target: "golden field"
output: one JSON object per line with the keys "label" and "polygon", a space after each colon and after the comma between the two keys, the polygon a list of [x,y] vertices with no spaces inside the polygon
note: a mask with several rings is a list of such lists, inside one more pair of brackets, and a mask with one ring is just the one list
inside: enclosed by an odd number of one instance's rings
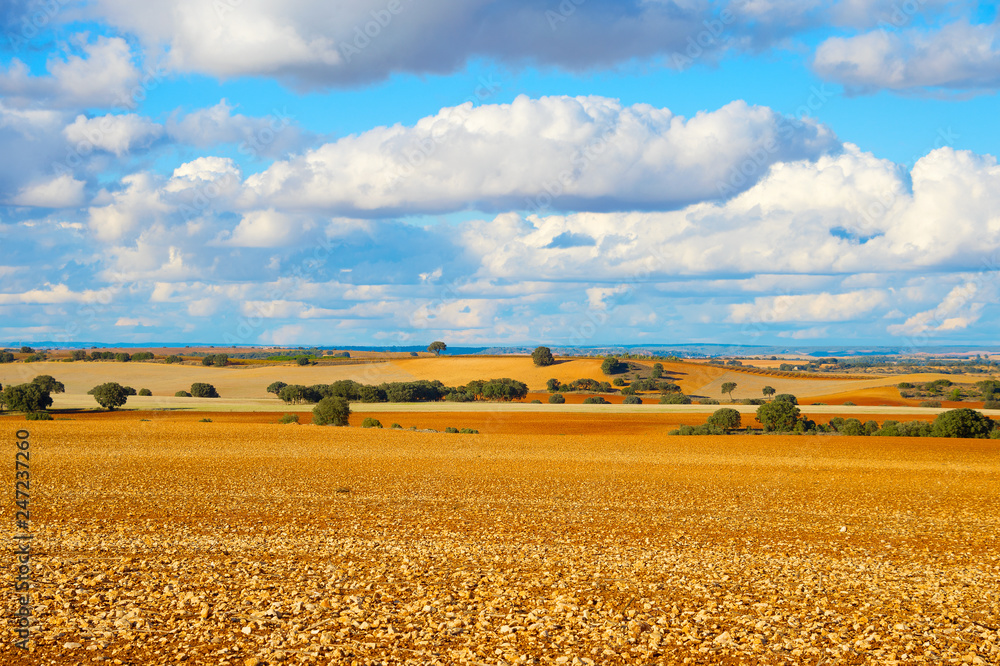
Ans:
{"label": "golden field", "polygon": [[[9,612],[0,623],[0,664],[69,664],[832,664],[997,663],[1000,659],[1000,458],[996,441],[795,436],[668,437],[660,429],[544,434],[469,435],[237,422],[204,423],[118,418],[30,423],[2,421],[11,445],[16,426],[31,429],[36,644],[28,655],[13,648]],[[7,501],[3,524],[12,531],[14,507]]]}
{"label": "golden field", "polygon": [[[54,408],[76,407],[95,404],[86,392],[98,384],[113,381],[139,389],[148,387],[156,398],[171,398],[178,390],[188,390],[193,382],[203,382],[213,384],[224,399],[247,400],[276,399],[266,393],[266,387],[277,380],[292,384],[312,385],[350,379],[367,384],[399,381],[438,380],[449,386],[463,385],[473,380],[508,377],[525,382],[532,391],[543,391],[550,377],[565,383],[580,378],[611,380],[600,372],[601,359],[563,359],[548,367],[536,367],[528,357],[505,357],[430,357],[393,359],[386,362],[301,367],[296,365],[239,366],[220,368],[189,364],[94,362],[60,362],[20,363],[0,365],[0,385],[23,383],[38,375],[49,374],[65,384],[67,393],[54,396]],[[903,400],[895,386],[900,381],[927,382],[942,378],[971,383],[983,379],[981,375],[969,376],[933,374],[869,376],[863,375],[853,379],[818,376],[814,378],[767,376],[698,363],[663,362],[665,372],[688,395],[728,399],[720,390],[724,382],[737,382],[734,398],[762,398],[761,388],[770,385],[780,393],[793,393],[802,401],[854,401],[860,404],[872,404],[866,392],[872,392],[882,400],[878,404],[898,405],[917,404],[920,400]]]}

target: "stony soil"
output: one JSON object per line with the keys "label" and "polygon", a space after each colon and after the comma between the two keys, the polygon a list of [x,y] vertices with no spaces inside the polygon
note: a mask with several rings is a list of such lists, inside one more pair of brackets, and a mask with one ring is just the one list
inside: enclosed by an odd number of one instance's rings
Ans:
{"label": "stony soil", "polygon": [[[30,654],[13,647],[10,586],[0,624],[0,663],[15,666],[49,664],[642,664],[883,664],[1000,662],[1000,449],[995,441],[824,437],[668,437],[662,434],[459,435],[250,423],[95,421],[31,423],[35,625]],[[14,507],[4,503],[5,539],[12,544]]]}

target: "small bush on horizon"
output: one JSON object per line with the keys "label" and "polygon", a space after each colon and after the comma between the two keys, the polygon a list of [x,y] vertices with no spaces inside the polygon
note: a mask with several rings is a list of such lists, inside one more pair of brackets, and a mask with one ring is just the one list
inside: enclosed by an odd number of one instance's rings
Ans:
{"label": "small bush on horizon", "polygon": [[366,417],[363,421],[361,425],[362,428],[378,428],[380,429],[384,427],[379,420],[375,418],[371,417]]}
{"label": "small bush on horizon", "polygon": [[145,397],[152,396],[152,391],[146,388],[143,388],[138,391],[138,396],[143,396]]}
{"label": "small bush on horizon", "polygon": [[458,433],[460,432],[457,428],[451,427],[446,427],[445,430],[446,433]]}
{"label": "small bush on horizon", "polygon": [[629,405],[643,404],[642,399],[635,395],[627,395],[623,400],[622,404]]}
{"label": "small bush on horizon", "polygon": [[299,414],[285,414],[280,418],[279,423],[284,424],[296,423],[297,425],[299,422]]}
{"label": "small bush on horizon", "polygon": [[175,392],[174,397],[192,397],[191,393],[188,392],[183,390],[182,390]]}
{"label": "small bush on horizon", "polygon": [[671,393],[660,397],[659,404],[691,404],[692,400],[689,397],[679,393]]}
{"label": "small bush on horizon", "polygon": [[565,396],[559,393],[556,393],[549,396],[548,402],[551,404],[564,404],[566,401]]}
{"label": "small bush on horizon", "polygon": [[600,396],[592,396],[584,399],[583,404],[610,404],[606,399]]}

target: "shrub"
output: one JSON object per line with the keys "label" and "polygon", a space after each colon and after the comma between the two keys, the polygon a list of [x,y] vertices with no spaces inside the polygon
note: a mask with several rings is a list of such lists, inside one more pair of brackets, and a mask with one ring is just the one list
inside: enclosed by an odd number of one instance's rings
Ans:
{"label": "shrub", "polygon": [[310,365],[311,362],[309,357],[304,355],[296,358],[297,365],[302,366]]}
{"label": "shrub", "polygon": [[773,397],[772,401],[777,402],[787,402],[793,405],[797,405],[798,404],[796,396],[789,394],[778,394]]}
{"label": "shrub", "polygon": [[661,396],[658,404],[691,404],[692,401],[689,397],[679,393],[672,393]]}
{"label": "shrub", "polygon": [[634,386],[626,386],[621,389],[621,394],[630,396],[635,395],[636,391]]}
{"label": "shrub", "polygon": [[390,429],[402,429],[402,427],[401,425],[397,423],[393,423],[390,427]]}
{"label": "shrub", "polygon": [[4,351],[5,352],[0,352],[0,363],[10,363],[14,362],[15,358],[13,353]]}
{"label": "shrub", "polygon": [[193,397],[204,398],[218,398],[220,397],[217,391],[213,385],[205,383],[193,383],[190,388],[190,392]]}
{"label": "shrub", "polygon": [[94,387],[93,391],[93,395],[98,404],[111,411],[126,404],[128,395],[124,387],[119,384],[114,382],[110,382]]}
{"label": "shrub", "polygon": [[464,428],[460,430],[461,435],[462,434],[479,434],[479,433],[478,429]]}
{"label": "shrub", "polygon": [[942,403],[938,400],[924,400],[919,405],[920,407],[935,408],[940,408]]}
{"label": "shrub", "polygon": [[913,383],[907,382],[901,382],[897,384],[897,388],[900,389],[913,389],[914,387]]}
{"label": "shrub", "polygon": [[778,400],[777,395],[774,400],[759,407],[756,412],[756,418],[762,425],[765,431],[772,431],[787,432],[793,430],[799,417],[799,409],[795,404],[787,400]]}
{"label": "shrub", "polygon": [[845,406],[856,406],[856,402],[855,404],[853,401],[846,401],[842,404]]}
{"label": "shrub", "polygon": [[317,425],[322,425],[347,426],[350,414],[350,407],[348,401],[341,397],[327,397],[320,400],[313,410],[313,423]]}
{"label": "shrub", "polygon": [[564,396],[560,393],[556,393],[549,396],[548,402],[551,404],[564,404],[566,401]]}
{"label": "shrub", "polygon": [[725,430],[729,430],[736,429],[741,427],[741,415],[739,411],[731,408],[722,408],[714,412],[707,420],[707,424]]}
{"label": "shrub", "polygon": [[539,346],[532,353],[532,359],[535,365],[540,367],[549,366],[555,363],[555,360],[549,347]]}
{"label": "shrub", "polygon": [[622,404],[630,405],[643,404],[641,399],[637,396],[633,395],[628,395],[630,396],[625,397]]}
{"label": "shrub", "polygon": [[533,400],[531,400],[529,404],[542,404],[541,400],[535,399]]}
{"label": "shrub", "polygon": [[388,398],[386,391],[380,387],[368,385],[360,385],[357,390],[357,398],[364,403],[377,403],[386,402]]}
{"label": "shrub", "polygon": [[366,417],[363,421],[361,425],[362,428],[383,428],[381,422],[377,419],[370,417]]}
{"label": "shrub", "polygon": [[619,374],[627,371],[628,365],[619,361],[619,359],[613,356],[607,356],[602,363],[601,370],[603,374],[608,375]]}
{"label": "shrub", "polygon": [[697,402],[702,405],[716,405],[721,404],[719,400],[712,398],[700,398]]}
{"label": "shrub", "polygon": [[446,433],[459,433],[459,429],[452,427],[446,427],[445,430]]}
{"label": "shrub", "polygon": [[132,355],[131,360],[134,361],[145,361],[154,360],[155,356],[152,352],[139,352]]}
{"label": "shrub", "polygon": [[623,387],[625,384],[624,378],[619,377],[617,378],[616,378],[612,381],[612,385],[618,387]]}
{"label": "shrub", "polygon": [[152,396],[151,390],[147,389],[148,388],[143,388],[138,391],[138,395],[141,396]]}
{"label": "shrub", "polygon": [[212,423],[212,419],[208,418],[203,418],[198,421],[200,422]]}
{"label": "shrub", "polygon": [[931,426],[932,436],[938,437],[961,438],[987,438],[995,423],[977,410],[967,408],[949,410],[939,415]]}
{"label": "shrub", "polygon": [[284,414],[278,421],[282,424],[299,423],[299,414]]}
{"label": "shrub", "polygon": [[131,358],[130,354],[125,352],[120,352],[115,354],[115,360],[118,362],[130,362]]}
{"label": "shrub", "polygon": [[655,379],[662,377],[664,370],[662,363],[655,363],[652,368],[651,377]]}
{"label": "shrub", "polygon": [[552,393],[558,392],[562,384],[558,379],[554,378],[550,378],[546,383],[546,387],[549,392]]}
{"label": "shrub", "polygon": [[610,404],[606,399],[600,396],[592,396],[584,399],[583,404]]}
{"label": "shrub", "polygon": [[53,420],[52,415],[47,412],[43,411],[41,412],[30,412],[25,414],[26,420],[32,421],[41,420],[43,421],[48,420]]}
{"label": "shrub", "polygon": [[1000,401],[996,400],[989,400],[984,402],[983,409],[1000,409]]}
{"label": "shrub", "polygon": [[699,435],[718,435],[725,434],[725,431],[716,426],[706,424],[699,426],[694,426],[682,425],[676,430],[670,432],[669,434],[686,436]]}
{"label": "shrub", "polygon": [[739,401],[741,405],[746,405],[757,406],[765,404],[766,400],[759,398],[746,398]]}
{"label": "shrub", "polygon": [[164,362],[168,364],[181,363],[184,361],[180,356],[176,355],[170,355],[165,358]]}
{"label": "shrub", "polygon": [[188,392],[183,390],[182,390],[175,392],[174,397],[192,397],[191,393]]}
{"label": "shrub", "polygon": [[862,423],[857,418],[850,418],[845,420],[842,426],[837,429],[842,434],[850,436],[859,436],[865,434]]}

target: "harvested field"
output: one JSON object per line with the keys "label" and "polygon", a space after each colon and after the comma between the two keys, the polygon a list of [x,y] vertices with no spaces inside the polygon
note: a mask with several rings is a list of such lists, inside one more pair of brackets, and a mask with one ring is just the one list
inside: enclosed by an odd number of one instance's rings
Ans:
{"label": "harvested field", "polygon": [[[0,624],[0,660],[5,664],[301,664],[685,663],[728,664],[996,663],[1000,657],[999,455],[995,441],[824,437],[666,437],[656,433],[609,435],[457,435],[250,424],[106,421],[31,423],[36,645],[29,655],[13,649],[10,614]],[[13,504],[7,503],[5,525],[13,525]]]}

